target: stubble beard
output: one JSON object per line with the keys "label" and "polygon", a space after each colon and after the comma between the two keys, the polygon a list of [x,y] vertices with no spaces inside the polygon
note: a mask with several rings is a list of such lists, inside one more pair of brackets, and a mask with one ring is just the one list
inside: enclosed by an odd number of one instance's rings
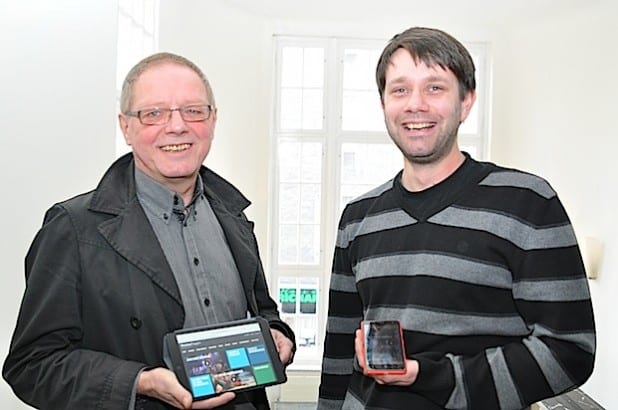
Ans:
{"label": "stubble beard", "polygon": [[461,108],[459,108],[452,115],[448,128],[438,134],[434,145],[429,152],[422,154],[415,154],[407,150],[405,146],[405,137],[398,138],[398,130],[396,125],[391,126],[385,117],[385,122],[389,136],[402,153],[404,157],[409,163],[414,164],[424,165],[436,163],[446,157],[451,151],[456,142],[460,122],[456,119],[460,117]]}
{"label": "stubble beard", "polygon": [[439,135],[433,147],[428,152],[416,154],[408,150],[405,146],[405,141],[396,137],[396,132],[392,130],[390,126],[387,126],[388,133],[392,140],[401,152],[407,161],[413,164],[421,164],[423,165],[435,163],[447,156],[451,151],[457,139],[458,126],[453,129],[446,130],[446,132]]}

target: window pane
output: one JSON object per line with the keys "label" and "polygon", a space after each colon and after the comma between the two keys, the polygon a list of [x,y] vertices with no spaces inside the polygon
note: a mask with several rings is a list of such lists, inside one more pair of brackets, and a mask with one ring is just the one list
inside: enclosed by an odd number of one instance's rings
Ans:
{"label": "window pane", "polygon": [[322,149],[322,143],[304,143],[302,146],[302,158],[296,159],[296,165],[300,163],[302,171],[302,181],[305,182],[321,183]]}
{"label": "window pane", "polygon": [[344,70],[343,81],[343,89],[363,89],[377,91],[374,74],[381,51],[377,49],[344,49],[343,70]]}
{"label": "window pane", "polygon": [[386,128],[384,124],[384,119],[380,104],[378,92],[374,90],[370,91],[357,90],[353,91],[347,90],[343,90],[342,115],[342,129],[346,131],[381,131],[386,132]]}
{"label": "window pane", "polygon": [[[296,335],[299,349],[296,354],[297,358],[303,356],[304,350],[315,347],[317,343],[318,331],[317,327],[318,299],[318,289],[319,279],[316,277],[306,277],[280,276],[278,281],[279,295],[279,306],[282,313],[282,319],[292,328]],[[316,353],[309,350],[309,354]]]}
{"label": "window pane", "polygon": [[324,60],[324,49],[317,47],[282,47],[281,78],[280,82],[281,92],[281,108],[279,125],[281,129],[301,129],[320,130],[323,126],[323,116]]}
{"label": "window pane", "polygon": [[278,260],[280,264],[295,264],[298,259],[298,225],[286,225],[280,224],[279,235],[279,245]]}
{"label": "window pane", "polygon": [[344,143],[341,147],[341,162],[340,211],[352,199],[393,178],[403,167],[402,156],[400,152],[394,144],[390,143]]}
{"label": "window pane", "polygon": [[280,312],[283,313],[293,314],[297,312],[296,307],[298,300],[298,290],[297,279],[293,277],[280,277],[278,283],[279,292],[279,296]]}
{"label": "window pane", "polygon": [[322,128],[323,120],[323,90],[305,89],[302,98],[303,102],[302,111],[303,118],[302,119],[302,128],[305,129],[318,130]]}
{"label": "window pane", "polygon": [[321,188],[321,184],[303,184],[301,191],[300,218],[300,223],[307,223],[320,224],[320,214]]}
{"label": "window pane", "polygon": [[393,143],[343,143],[341,147],[342,152],[341,173],[342,184],[351,184],[363,182],[370,184],[380,184],[392,178],[403,166],[402,154]]}
{"label": "window pane", "polygon": [[296,313],[297,291],[296,287],[281,287],[279,290],[279,299],[281,307],[281,313]]}
{"label": "window pane", "polygon": [[281,129],[301,129],[302,113],[302,99],[303,97],[301,89],[281,89],[281,102],[280,125]]}
{"label": "window pane", "polygon": [[280,186],[280,195],[279,218],[279,222],[286,224],[294,224],[299,222],[300,194],[300,184],[281,183]]}
{"label": "window pane", "polygon": [[323,88],[324,79],[324,48],[306,48],[304,54],[303,87],[310,88]]}
{"label": "window pane", "polygon": [[306,264],[315,265],[319,263],[320,238],[319,229],[319,225],[300,225],[300,257],[299,264]]}
{"label": "window pane", "polygon": [[[278,264],[318,264],[321,249],[320,240],[322,173],[322,142],[303,142],[284,140],[279,143],[278,160],[280,165],[279,170],[279,199],[278,206],[279,212],[278,221],[281,226],[287,226],[286,230],[280,230],[288,236],[279,238]],[[292,231],[291,226],[296,227]]]}
{"label": "window pane", "polygon": [[299,47],[282,47],[281,74],[281,87],[301,87],[303,83],[302,84],[303,69],[302,71],[303,63],[303,49]]}
{"label": "window pane", "polygon": [[312,314],[316,313],[317,309],[317,288],[300,288],[300,313],[307,313]]}
{"label": "window pane", "polygon": [[323,91],[315,89],[298,89],[290,88],[281,90],[281,106],[280,125],[281,129],[303,129],[318,130],[323,127]]}
{"label": "window pane", "polygon": [[381,50],[361,49],[344,49],[343,68],[342,124],[342,130],[355,131],[385,131],[379,96],[374,76],[375,69]]}
{"label": "window pane", "polygon": [[300,182],[300,173],[301,169],[298,165],[300,160],[300,153],[301,145],[296,142],[281,141],[278,146],[279,170],[279,180],[282,182]]}

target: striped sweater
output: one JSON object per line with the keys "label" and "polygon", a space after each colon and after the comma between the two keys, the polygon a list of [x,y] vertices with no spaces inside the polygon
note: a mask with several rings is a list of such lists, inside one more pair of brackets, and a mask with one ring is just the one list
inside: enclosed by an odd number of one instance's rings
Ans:
{"label": "striped sweater", "polygon": [[[582,259],[570,221],[557,195],[546,181],[534,175],[473,160],[468,155],[463,165],[446,180],[422,192],[408,192],[400,184],[401,175],[348,204],[341,217],[333,263],[329,295],[329,305],[318,409],[471,409],[475,410],[520,409],[547,397],[558,395],[583,383],[591,375],[596,345],[593,312]],[[354,357],[354,332],[362,320],[397,319],[402,322],[407,357],[419,361],[420,370],[416,382],[407,387],[379,385],[362,373]]]}

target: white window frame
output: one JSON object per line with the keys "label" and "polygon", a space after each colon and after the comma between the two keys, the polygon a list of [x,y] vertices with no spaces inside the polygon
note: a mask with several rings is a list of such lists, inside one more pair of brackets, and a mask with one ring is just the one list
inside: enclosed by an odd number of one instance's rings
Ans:
{"label": "white window frame", "polygon": [[[318,277],[318,292],[316,349],[312,352],[313,356],[303,355],[300,348],[292,367],[296,370],[320,370],[321,360],[328,305],[328,294],[332,260],[340,212],[339,206],[341,173],[341,150],[344,143],[392,143],[386,131],[342,131],[343,70],[343,53],[345,49],[382,49],[388,40],[377,40],[341,38],[274,36],[275,80],[273,110],[272,146],[271,153],[274,159],[271,175],[271,201],[269,227],[271,272],[271,284],[274,299],[279,300],[278,284],[280,277]],[[302,141],[318,141],[322,143],[322,170],[320,234],[321,240],[319,263],[315,265],[280,265],[278,261],[279,182],[278,143],[280,139],[290,139]],[[321,130],[280,130],[281,96],[281,49],[286,46],[311,47],[325,47],[323,107],[324,111],[323,126]],[[466,47],[477,59],[477,109],[479,113],[477,133],[471,134],[459,134],[460,146],[475,146],[478,160],[487,160],[489,152],[489,107],[490,77],[488,47],[485,43],[466,43]],[[376,104],[380,103],[376,90]]]}

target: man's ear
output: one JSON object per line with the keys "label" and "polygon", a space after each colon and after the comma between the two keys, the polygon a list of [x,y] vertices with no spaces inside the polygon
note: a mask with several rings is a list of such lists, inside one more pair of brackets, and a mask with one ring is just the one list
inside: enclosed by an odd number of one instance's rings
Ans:
{"label": "man's ear", "polygon": [[128,131],[128,119],[124,114],[120,113],[118,115],[118,121],[120,129],[123,134],[125,141],[128,146],[131,146],[131,144]]}
{"label": "man's ear", "polygon": [[465,96],[462,102],[462,107],[461,114],[460,123],[463,123],[468,116],[476,100],[476,91],[474,90],[470,90]]}

